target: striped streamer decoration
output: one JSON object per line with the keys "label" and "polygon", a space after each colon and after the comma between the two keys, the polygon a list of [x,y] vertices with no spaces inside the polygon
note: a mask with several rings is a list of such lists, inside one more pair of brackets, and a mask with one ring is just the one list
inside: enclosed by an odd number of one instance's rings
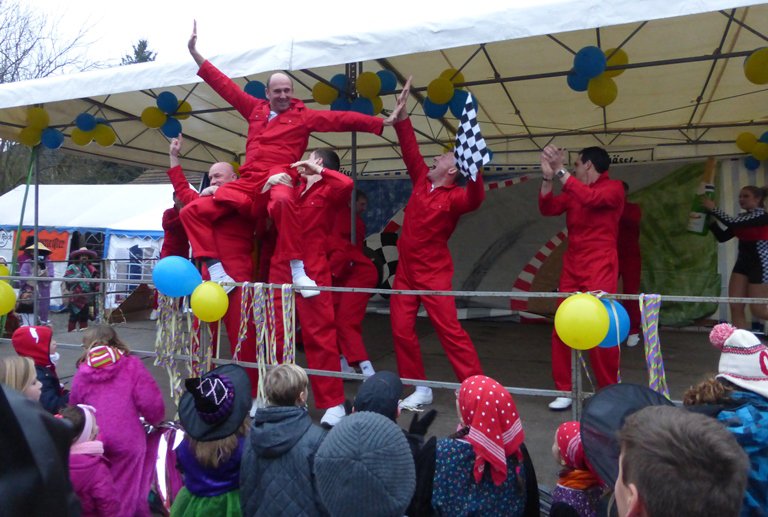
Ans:
{"label": "striped streamer decoration", "polygon": [[[290,285],[284,284],[282,287],[282,304],[284,329],[283,362],[292,364],[295,363],[295,338],[294,303],[295,293]],[[275,346],[270,349],[275,351]]]}
{"label": "striped streamer decoration", "polygon": [[658,321],[661,302],[661,296],[657,294],[640,294],[641,319],[642,323],[646,361],[649,377],[649,387],[653,390],[669,398],[669,391],[666,380],[665,373],[658,332]]}

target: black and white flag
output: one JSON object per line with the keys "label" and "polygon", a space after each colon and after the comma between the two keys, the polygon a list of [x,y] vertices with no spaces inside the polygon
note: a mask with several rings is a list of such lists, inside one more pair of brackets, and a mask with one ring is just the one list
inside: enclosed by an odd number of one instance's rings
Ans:
{"label": "black and white flag", "polygon": [[479,170],[490,161],[490,153],[482,136],[477,118],[477,113],[470,93],[467,97],[460,121],[459,127],[457,131],[454,150],[454,154],[458,168],[464,176],[470,176],[474,181]]}

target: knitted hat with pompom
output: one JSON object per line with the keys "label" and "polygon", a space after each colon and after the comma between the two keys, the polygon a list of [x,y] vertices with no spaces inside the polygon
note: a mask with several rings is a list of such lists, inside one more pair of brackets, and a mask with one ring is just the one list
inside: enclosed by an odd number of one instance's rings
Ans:
{"label": "knitted hat with pompom", "polygon": [[744,389],[768,398],[768,348],[751,332],[737,328],[727,323],[715,325],[710,334],[710,342],[721,351],[717,378],[723,378]]}

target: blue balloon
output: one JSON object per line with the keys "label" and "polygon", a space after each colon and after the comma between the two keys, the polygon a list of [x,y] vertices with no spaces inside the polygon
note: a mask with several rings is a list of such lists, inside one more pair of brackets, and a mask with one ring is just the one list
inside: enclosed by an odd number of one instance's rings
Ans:
{"label": "blue balloon", "polygon": [[577,92],[582,92],[587,91],[590,79],[587,77],[579,74],[573,69],[567,74],[567,83],[569,87],[573,90]]}
{"label": "blue balloon", "polygon": [[51,149],[58,149],[63,144],[64,140],[64,136],[60,130],[49,127],[42,131],[41,138],[41,142],[46,148]]}
{"label": "blue balloon", "polygon": [[176,256],[168,256],[158,261],[153,270],[152,277],[156,288],[161,294],[172,297],[179,297],[191,295],[195,288],[203,282],[200,273],[190,261],[182,257]]}
{"label": "blue balloon", "polygon": [[76,127],[82,131],[87,132],[92,130],[96,128],[97,123],[96,119],[92,114],[86,113],[82,113],[77,116],[75,121]]}
{"label": "blue balloon", "polygon": [[173,117],[168,117],[165,123],[160,127],[161,131],[166,137],[171,138],[176,138],[181,133],[182,129],[181,122],[177,119]]}
{"label": "blue balloon", "polygon": [[368,115],[373,116],[374,110],[373,104],[371,100],[363,97],[357,97],[351,104],[350,109],[357,112]]}
{"label": "blue balloon", "polygon": [[609,316],[609,326],[608,333],[598,347],[610,348],[618,345],[626,340],[629,333],[630,322],[629,317],[627,312],[621,303],[615,300],[600,299],[607,311]]}
{"label": "blue balloon", "polygon": [[351,104],[347,98],[341,96],[334,100],[329,108],[333,111],[351,111]]}
{"label": "blue balloon", "polygon": [[494,156],[494,155],[493,151],[489,148],[487,148],[487,149],[489,156],[489,160],[488,164],[492,163]]}
{"label": "blue balloon", "polygon": [[753,156],[749,156],[744,159],[744,164],[747,169],[751,171],[757,170],[760,166],[760,161],[754,157]]}
{"label": "blue balloon", "polygon": [[449,102],[449,107],[452,114],[458,119],[460,119],[464,109],[468,95],[467,91],[456,88],[454,90],[454,94],[452,98]]}
{"label": "blue balloon", "polygon": [[164,91],[159,94],[156,100],[157,107],[166,114],[170,115],[176,112],[178,108],[178,99],[173,93],[168,91]]}
{"label": "blue balloon", "polygon": [[394,92],[397,86],[397,80],[396,75],[392,72],[388,70],[381,70],[376,73],[381,81],[380,95],[386,94]]}
{"label": "blue balloon", "polygon": [[604,72],[607,64],[605,55],[600,48],[593,46],[586,46],[577,52],[574,57],[573,68],[576,74],[590,79],[596,77]]}
{"label": "blue balloon", "polygon": [[347,92],[348,88],[348,82],[347,78],[345,74],[336,74],[331,78],[330,83],[336,88],[340,91],[340,95]]}
{"label": "blue balloon", "polygon": [[266,100],[267,99],[266,92],[266,87],[263,82],[257,81],[250,81],[244,86],[244,91],[253,97]]}
{"label": "blue balloon", "polygon": [[763,133],[758,140],[759,142],[768,143],[768,131],[767,131]]}
{"label": "blue balloon", "polygon": [[111,126],[111,123],[105,119],[104,118],[96,117],[94,118],[96,125],[101,124]]}
{"label": "blue balloon", "polygon": [[449,104],[437,104],[433,102],[427,98],[425,98],[423,104],[424,114],[425,112],[426,116],[434,119],[438,119],[443,117],[447,113]]}

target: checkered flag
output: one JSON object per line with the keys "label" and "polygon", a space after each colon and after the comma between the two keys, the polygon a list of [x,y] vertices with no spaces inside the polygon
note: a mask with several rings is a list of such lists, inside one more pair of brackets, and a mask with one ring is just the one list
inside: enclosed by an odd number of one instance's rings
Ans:
{"label": "checkered flag", "polygon": [[460,121],[460,125],[457,131],[455,143],[454,154],[459,169],[464,176],[471,176],[472,180],[474,181],[479,170],[482,166],[490,161],[490,153],[482,136],[477,118],[477,113],[473,103],[472,95],[468,93],[466,101]]}

